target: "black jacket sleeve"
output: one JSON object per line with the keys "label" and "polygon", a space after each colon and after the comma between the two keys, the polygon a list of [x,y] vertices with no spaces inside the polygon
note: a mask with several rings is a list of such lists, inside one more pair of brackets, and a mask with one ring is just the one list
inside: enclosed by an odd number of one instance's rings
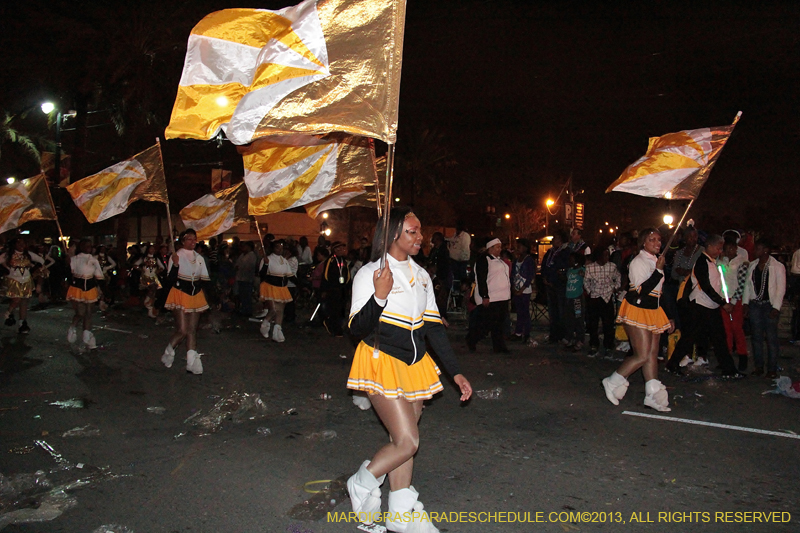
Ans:
{"label": "black jacket sleeve", "polygon": [[456,356],[448,339],[443,325],[439,323],[426,323],[426,337],[431,347],[449,375],[453,377],[461,373]]}
{"label": "black jacket sleeve", "polygon": [[359,339],[363,339],[375,330],[378,324],[384,308],[378,303],[373,295],[361,309],[351,318],[349,327],[351,335]]}
{"label": "black jacket sleeve", "polygon": [[484,255],[480,255],[476,261],[475,267],[478,292],[483,299],[487,299],[489,297],[487,280],[488,272],[488,256]]}
{"label": "black jacket sleeve", "polygon": [[704,254],[700,256],[694,267],[694,274],[702,291],[708,295],[714,302],[721,306],[725,305],[726,303],[725,299],[715,291],[711,284],[709,274],[710,263]]}
{"label": "black jacket sleeve", "polygon": [[660,280],[664,277],[663,273],[659,272],[658,270],[654,270],[650,277],[646,281],[642,283],[639,290],[639,294],[646,295],[650,293],[658,284]]}

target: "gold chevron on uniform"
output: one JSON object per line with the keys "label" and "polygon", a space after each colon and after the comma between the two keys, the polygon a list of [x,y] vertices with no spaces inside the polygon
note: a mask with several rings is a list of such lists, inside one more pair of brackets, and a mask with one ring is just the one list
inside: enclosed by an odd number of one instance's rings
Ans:
{"label": "gold chevron on uniform", "polygon": [[394,142],[396,137],[405,7],[405,0],[306,0],[297,5],[275,11],[259,9],[228,9],[209,14],[192,30],[176,99],[166,137],[210,140],[222,129],[233,144],[244,145],[263,136],[296,132],[319,134],[340,131]]}
{"label": "gold chevron on uniform", "polygon": [[250,221],[247,211],[248,199],[247,189],[244,183],[240,183],[232,187],[202,197],[183,208],[180,212],[180,216],[185,226],[195,230],[199,240],[205,240],[224,232],[237,225]]}
{"label": "gold chevron on uniform", "polygon": [[34,177],[17,181],[11,184],[0,187],[0,233],[16,228],[29,221],[42,220],[56,220],[56,215],[53,209],[46,178],[44,173]]}
{"label": "gold chevron on uniform", "polygon": [[674,199],[691,199],[697,197],[720,153],[734,128],[735,123],[727,126],[680,131],[649,139],[649,148],[645,155],[626,168],[622,174],[606,191],[625,192],[641,196]]}
{"label": "gold chevron on uniform", "polygon": [[122,161],[95,174],[82,179],[66,187],[76,205],[84,214],[90,223],[102,221],[124,212],[131,203],[140,200],[155,201],[167,203],[168,197],[160,149],[160,145],[156,144],[129,159]]}
{"label": "gold chevron on uniform", "polygon": [[363,190],[375,181],[374,151],[371,139],[339,134],[333,134],[322,137],[299,135],[273,137],[262,139],[242,149],[245,174],[244,178],[249,194],[249,214],[254,215],[264,215],[306,205],[344,191]]}

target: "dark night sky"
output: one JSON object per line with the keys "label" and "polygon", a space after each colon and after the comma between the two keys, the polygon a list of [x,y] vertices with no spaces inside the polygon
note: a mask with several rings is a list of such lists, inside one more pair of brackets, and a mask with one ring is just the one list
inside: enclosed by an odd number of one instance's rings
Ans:
{"label": "dark night sky", "polygon": [[[408,7],[400,108],[399,151],[404,133],[426,127],[444,133],[444,143],[459,164],[448,172],[449,193],[460,205],[475,209],[492,193],[499,208],[512,198],[540,202],[572,172],[577,189],[584,189],[589,225],[611,217],[624,205],[634,211],[634,224],[655,222],[652,214],[667,208],[665,203],[618,193],[603,195],[604,188],[646,150],[648,138],[679,130],[727,124],[740,109],[744,114],[699,200],[697,212],[729,215],[743,226],[742,209],[768,201],[776,192],[793,206],[798,198],[796,157],[800,127],[800,78],[797,30],[800,26],[800,2],[757,3],[653,2],[600,3],[466,0],[450,1],[411,0]],[[41,11],[89,13],[96,2],[33,2],[0,8],[5,27],[3,63],[12,67],[0,86],[0,108],[15,111],[59,85],[60,72],[47,72],[47,57],[57,53],[47,35],[54,30]],[[243,2],[196,0],[192,2],[133,3],[143,9],[168,11],[180,21],[170,29],[184,44],[190,28],[208,11],[249,5]],[[166,74],[166,84],[176,88],[184,51],[177,51],[173,71]],[[160,96],[165,124],[175,95],[174,88]],[[279,8],[286,2],[267,1],[251,7]],[[57,58],[62,74],[65,62],[81,58]],[[463,191],[478,195],[458,198]]]}

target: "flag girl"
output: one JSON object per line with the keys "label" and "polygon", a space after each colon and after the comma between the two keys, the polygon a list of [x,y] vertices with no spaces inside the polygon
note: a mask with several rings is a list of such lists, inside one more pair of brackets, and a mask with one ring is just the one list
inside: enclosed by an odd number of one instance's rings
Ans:
{"label": "flag girl", "polygon": [[203,257],[195,251],[197,236],[195,231],[190,228],[180,234],[181,249],[172,254],[168,264],[169,279],[173,282],[164,308],[173,310],[176,324],[176,330],[169,342],[161,359],[162,363],[168,368],[172,366],[175,355],[175,350],[185,338],[187,346],[187,372],[199,375],[203,373],[203,369],[200,355],[197,351],[196,332],[200,314],[209,309],[203,290],[203,285],[211,280]]}
{"label": "flag girl", "polygon": [[[374,409],[389,432],[390,440],[348,480],[347,484],[354,511],[358,513],[379,513],[381,507],[380,486],[388,474],[391,490],[388,501],[389,516],[386,521],[388,531],[430,533],[438,532],[418,501],[418,493],[411,484],[413,469],[413,458],[417,451],[419,440],[418,422],[422,413],[423,402],[444,389],[438,377],[439,370],[425,350],[427,340],[459,388],[461,401],[467,401],[472,393],[471,385],[461,373],[454,353],[447,338],[435,300],[433,284],[427,272],[409,257],[418,254],[422,242],[421,223],[409,208],[398,207],[391,210],[387,236],[383,235],[383,221],[378,223],[373,244],[372,261],[359,270],[354,280],[350,324],[351,334],[364,340],[357,347],[347,384],[348,388],[368,392]],[[381,269],[381,256],[388,235],[390,242],[385,266]]]}

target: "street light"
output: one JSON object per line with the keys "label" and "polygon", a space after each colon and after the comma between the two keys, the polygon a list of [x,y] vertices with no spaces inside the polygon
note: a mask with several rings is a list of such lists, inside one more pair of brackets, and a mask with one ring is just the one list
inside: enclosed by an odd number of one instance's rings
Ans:
{"label": "street light", "polygon": [[511,215],[507,213],[505,215],[505,219],[510,219],[511,217]]}
{"label": "street light", "polygon": [[16,182],[16,178],[14,177],[8,177],[6,180],[9,185],[10,185]]}
{"label": "street light", "polygon": [[[61,133],[63,116],[61,111],[58,111],[55,127],[55,139],[54,166],[55,182],[56,184],[60,183],[61,159],[61,151],[62,147],[61,142]],[[43,113],[48,115],[53,112],[56,108],[55,104],[51,102],[43,102],[40,107]]]}
{"label": "street light", "polygon": [[674,220],[673,216],[669,214],[665,214],[663,218],[663,222],[668,225],[668,226],[672,224]]}
{"label": "street light", "polygon": [[326,212],[325,211],[322,215],[323,220],[324,219],[327,219],[329,216],[330,215]]}

